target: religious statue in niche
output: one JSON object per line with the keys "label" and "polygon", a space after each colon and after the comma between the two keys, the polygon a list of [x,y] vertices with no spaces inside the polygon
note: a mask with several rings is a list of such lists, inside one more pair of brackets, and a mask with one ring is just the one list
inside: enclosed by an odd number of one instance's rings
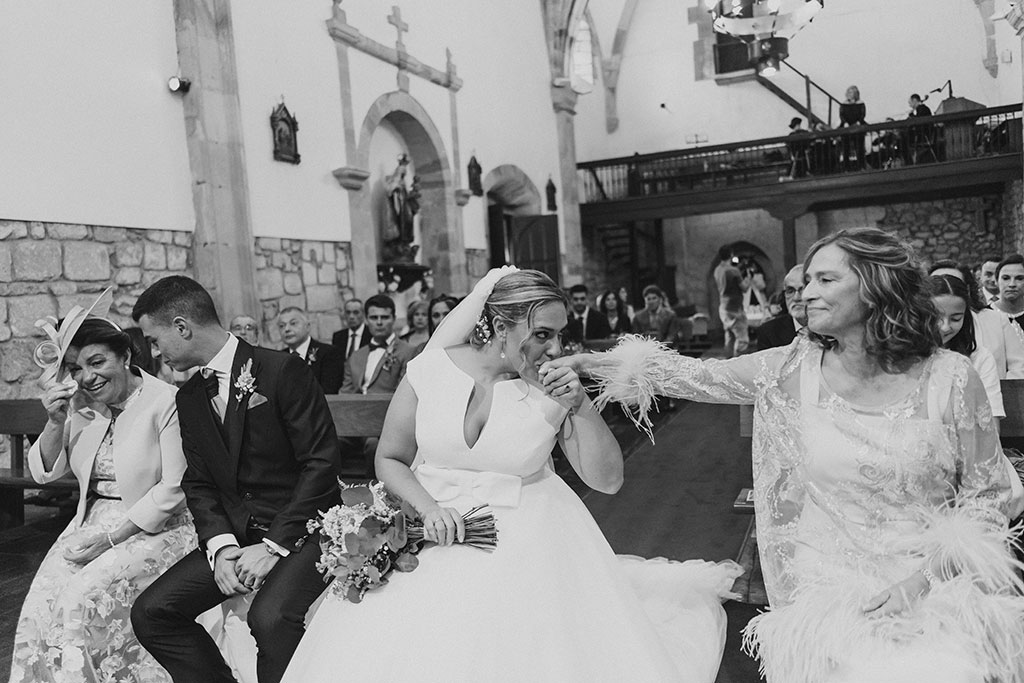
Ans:
{"label": "religious statue in niche", "polygon": [[296,118],[290,113],[283,101],[274,109],[270,117],[271,128],[273,137],[273,156],[275,160],[296,164],[300,164],[300,156],[297,150],[297,134],[298,126]]}
{"label": "religious statue in niche", "polygon": [[383,254],[385,262],[394,263],[412,263],[420,246],[413,244],[415,219],[420,207],[419,200],[420,196],[419,177],[415,175],[409,184],[406,177],[410,160],[404,153],[399,156],[398,165],[393,173],[387,176],[384,181],[386,194],[385,222],[383,232],[384,243]]}
{"label": "religious statue in niche", "polygon": [[483,188],[481,180],[482,169],[474,154],[470,159],[467,167],[468,183],[469,189],[474,196],[483,196]]}

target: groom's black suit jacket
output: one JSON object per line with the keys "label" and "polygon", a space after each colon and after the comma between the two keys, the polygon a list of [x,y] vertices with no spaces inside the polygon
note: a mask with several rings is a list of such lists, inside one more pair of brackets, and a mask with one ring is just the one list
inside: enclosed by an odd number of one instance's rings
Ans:
{"label": "groom's black suit jacket", "polygon": [[[176,400],[187,467],[182,483],[202,548],[217,534],[233,533],[241,545],[247,545],[247,529],[251,521],[270,527],[264,537],[293,552],[299,549],[307,535],[306,522],[339,501],[337,479],[340,457],[334,423],[322,390],[306,363],[294,355],[251,346],[240,340],[233,360],[230,393],[222,429],[206,391],[201,373],[196,373],[178,392]],[[251,374],[255,377],[255,392],[239,402],[236,384],[241,369],[252,358]],[[255,406],[254,396],[266,397],[266,401]]]}

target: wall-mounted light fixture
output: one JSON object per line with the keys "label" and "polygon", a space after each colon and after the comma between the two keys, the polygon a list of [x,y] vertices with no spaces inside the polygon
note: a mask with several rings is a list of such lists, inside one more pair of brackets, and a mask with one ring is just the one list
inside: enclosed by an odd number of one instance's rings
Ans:
{"label": "wall-mounted light fixture", "polygon": [[167,82],[169,90],[174,93],[184,94],[190,91],[191,84],[191,80],[177,76],[172,76]]}

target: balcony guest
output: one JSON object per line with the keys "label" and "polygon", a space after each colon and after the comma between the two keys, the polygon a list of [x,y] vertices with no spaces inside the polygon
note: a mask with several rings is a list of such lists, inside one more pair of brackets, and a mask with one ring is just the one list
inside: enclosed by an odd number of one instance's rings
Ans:
{"label": "balcony guest", "polygon": [[[860,99],[860,92],[856,85],[852,85],[845,91],[846,101],[840,104],[839,114],[840,118],[840,128],[847,127],[868,125],[865,119],[866,113],[866,106]],[[842,136],[842,145],[844,161],[847,170],[865,168],[864,150],[865,132],[855,132]]]}

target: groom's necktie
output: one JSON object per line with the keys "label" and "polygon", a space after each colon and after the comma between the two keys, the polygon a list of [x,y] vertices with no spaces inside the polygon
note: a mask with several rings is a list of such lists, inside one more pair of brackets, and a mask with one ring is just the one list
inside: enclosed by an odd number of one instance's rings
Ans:
{"label": "groom's necktie", "polygon": [[226,412],[226,404],[219,394],[219,381],[215,372],[212,368],[206,367],[202,367],[201,372],[204,382],[204,387],[208,398],[211,402],[217,415],[222,423]]}

